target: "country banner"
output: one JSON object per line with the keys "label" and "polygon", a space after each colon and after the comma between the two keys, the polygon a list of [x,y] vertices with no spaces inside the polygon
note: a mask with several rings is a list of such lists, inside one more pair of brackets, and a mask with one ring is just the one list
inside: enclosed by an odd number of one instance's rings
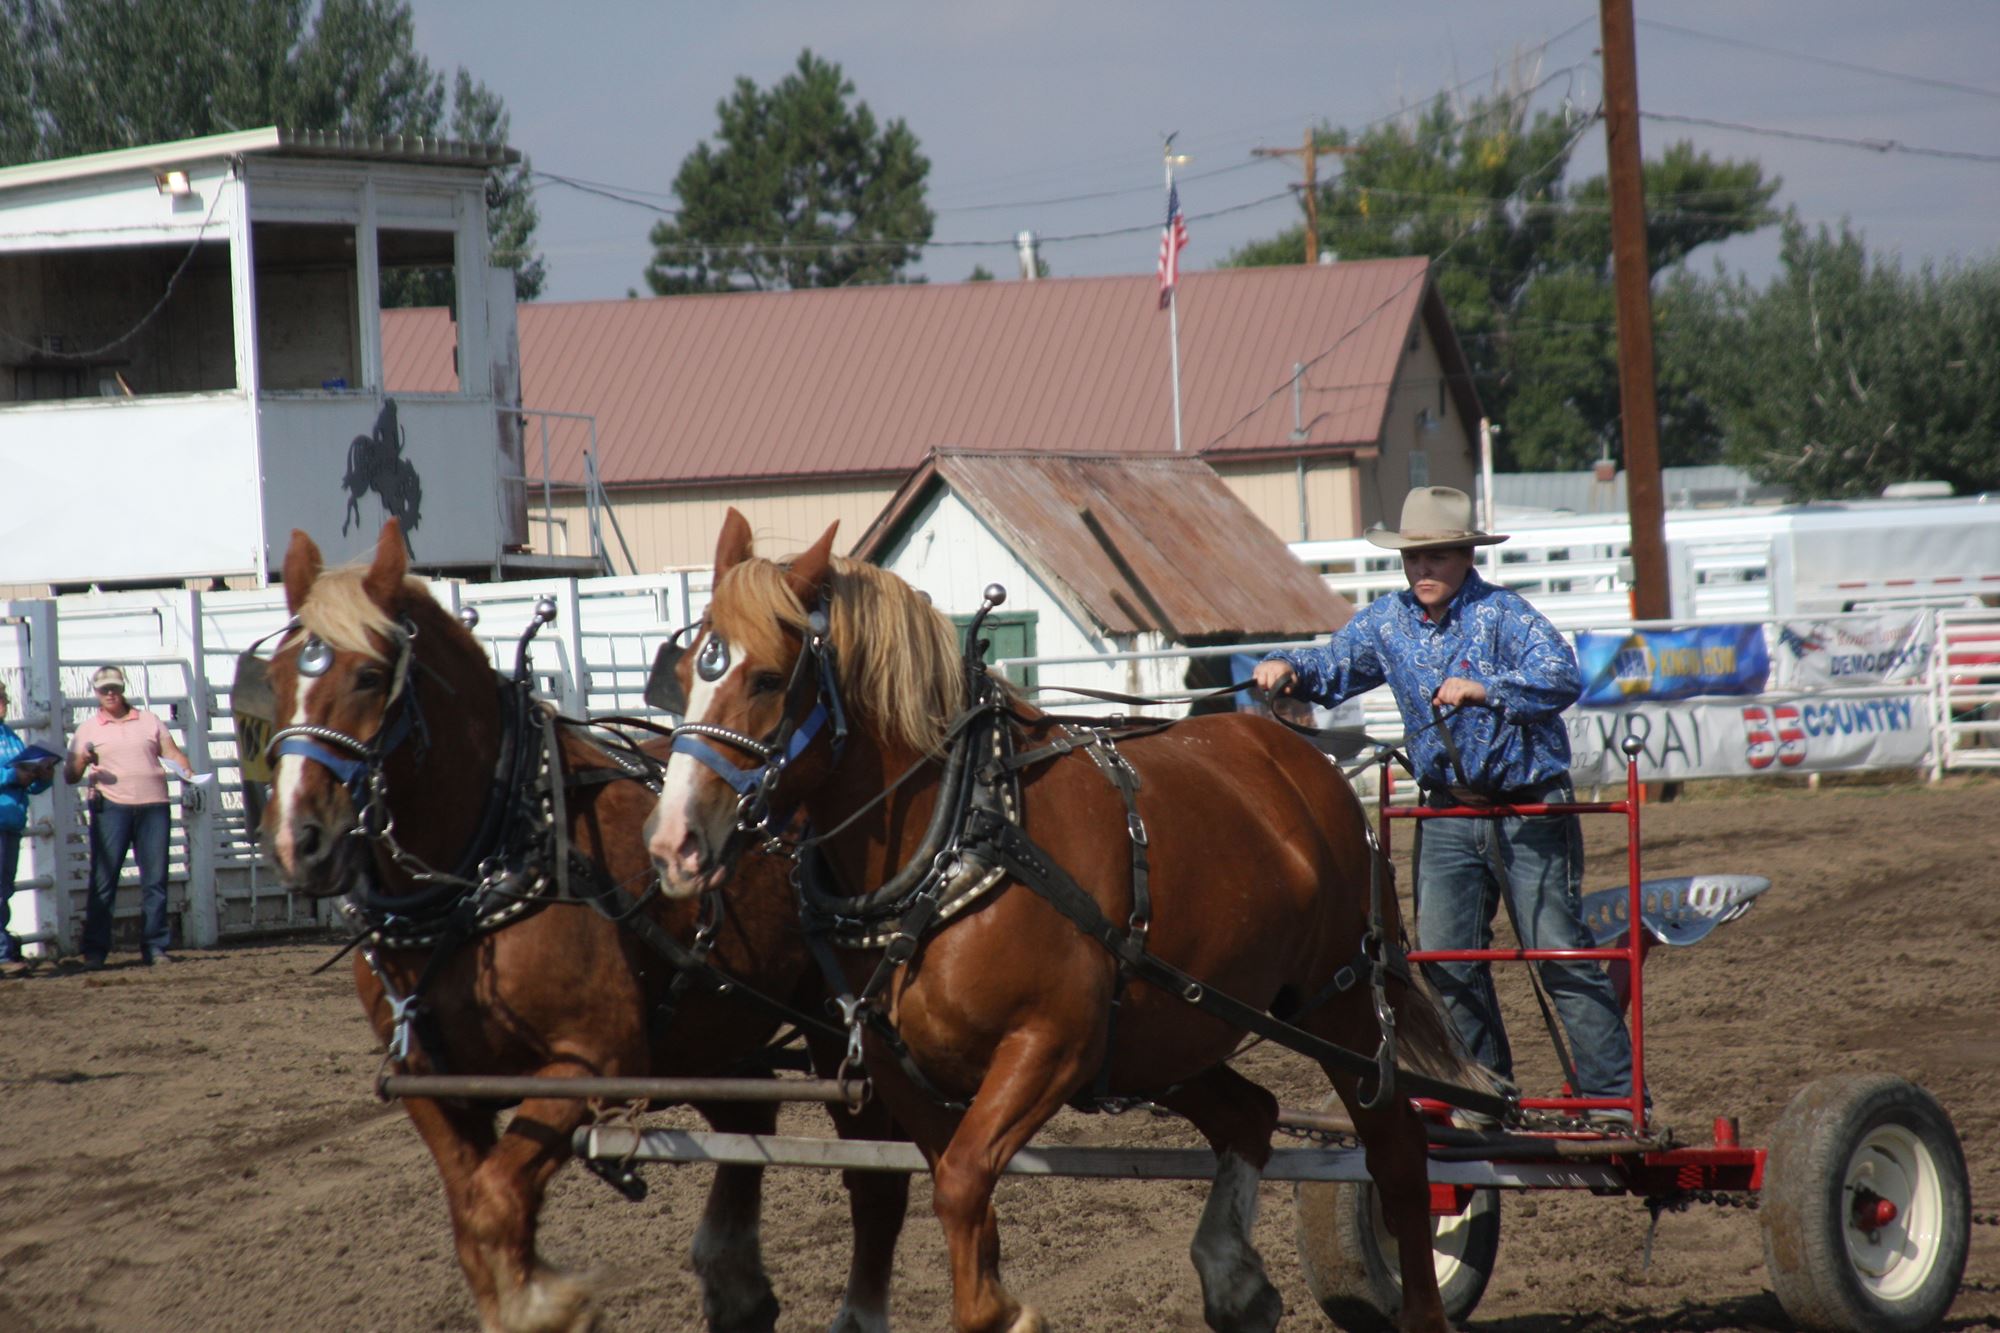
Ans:
{"label": "country banner", "polygon": [[1572,746],[1572,771],[1579,784],[1620,782],[1625,776],[1624,741],[1636,740],[1641,780],[1656,781],[1916,767],[1925,762],[1930,752],[1934,708],[1927,692],[1849,697],[1824,695],[1765,695],[1753,699],[1708,697],[1676,702],[1645,702],[1608,708],[1572,709],[1565,718]]}
{"label": "country banner", "polygon": [[1585,689],[1579,702],[1586,707],[1600,707],[1632,702],[1668,700],[1707,695],[1755,695],[1765,690],[1772,666],[1760,624],[1729,624],[1677,629],[1579,633],[1576,649]]}
{"label": "country banner", "polygon": [[1934,611],[1922,610],[1780,622],[1778,629],[1779,680],[1787,688],[1852,688],[1925,680],[1930,663],[1934,633]]}

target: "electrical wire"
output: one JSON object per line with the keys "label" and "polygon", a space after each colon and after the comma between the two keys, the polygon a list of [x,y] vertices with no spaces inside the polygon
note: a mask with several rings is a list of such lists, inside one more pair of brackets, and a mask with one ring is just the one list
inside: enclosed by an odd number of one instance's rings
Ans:
{"label": "electrical wire", "polygon": [[1899,153],[2000,165],[2000,155],[1908,145],[1893,139],[1863,139],[1765,127],[1717,119],[1640,110],[1640,118],[1661,122],[1693,125],[1778,138],[1865,149],[1879,153]]}
{"label": "electrical wire", "polygon": [[1764,45],[1746,40],[1719,35],[1660,20],[1638,19],[1636,25],[1795,61],[1895,80],[1907,83],[2000,100],[2000,91],[1944,79],[1881,68]]}
{"label": "electrical wire", "polygon": [[[1330,345],[1298,365],[1291,376],[1272,390],[1235,421],[1207,443],[1203,448],[1215,448],[1259,414],[1272,402],[1288,391],[1293,381],[1325,359],[1358,334],[1386,309],[1397,302],[1410,287],[1428,279],[1433,265],[1441,261],[1474,230],[1469,223],[1436,254],[1430,257],[1420,270],[1361,316]],[[1524,182],[1533,180],[1564,159],[1602,114],[1600,107],[1583,119],[1577,129],[1549,159],[1534,170],[1524,175]]]}

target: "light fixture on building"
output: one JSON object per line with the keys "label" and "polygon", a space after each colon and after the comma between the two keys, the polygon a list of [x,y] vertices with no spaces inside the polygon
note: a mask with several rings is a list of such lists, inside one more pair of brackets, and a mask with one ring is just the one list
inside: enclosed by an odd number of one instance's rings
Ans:
{"label": "light fixture on building", "polygon": [[161,194],[177,197],[189,196],[192,192],[191,180],[185,170],[168,170],[156,174],[156,187]]}
{"label": "light fixture on building", "polygon": [[1416,428],[1419,433],[1425,435],[1435,435],[1441,428],[1441,418],[1427,407],[1419,410],[1416,419]]}

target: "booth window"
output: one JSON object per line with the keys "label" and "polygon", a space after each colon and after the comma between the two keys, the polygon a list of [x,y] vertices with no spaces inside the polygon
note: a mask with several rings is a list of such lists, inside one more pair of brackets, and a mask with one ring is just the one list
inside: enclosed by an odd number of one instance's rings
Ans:
{"label": "booth window", "polygon": [[0,254],[0,403],[228,391],[237,387],[228,244],[224,241],[185,244],[113,246]]}
{"label": "booth window", "polygon": [[454,232],[384,229],[378,232],[379,298],[385,391],[392,393],[455,393],[460,390],[458,336],[459,295]]}
{"label": "booth window", "polygon": [[263,391],[346,390],[362,388],[356,229],[351,225],[254,222],[252,234],[260,384]]}

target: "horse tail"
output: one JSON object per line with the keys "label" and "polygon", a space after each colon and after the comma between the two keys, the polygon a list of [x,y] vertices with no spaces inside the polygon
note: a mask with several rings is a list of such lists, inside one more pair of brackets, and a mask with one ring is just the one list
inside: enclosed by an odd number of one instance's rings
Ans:
{"label": "horse tail", "polygon": [[1475,1060],[1466,1049],[1448,1015],[1441,994],[1414,966],[1398,997],[1392,992],[1392,1003],[1396,1012],[1399,1062],[1416,1073],[1483,1092],[1506,1096],[1514,1090],[1511,1084],[1493,1070]]}

